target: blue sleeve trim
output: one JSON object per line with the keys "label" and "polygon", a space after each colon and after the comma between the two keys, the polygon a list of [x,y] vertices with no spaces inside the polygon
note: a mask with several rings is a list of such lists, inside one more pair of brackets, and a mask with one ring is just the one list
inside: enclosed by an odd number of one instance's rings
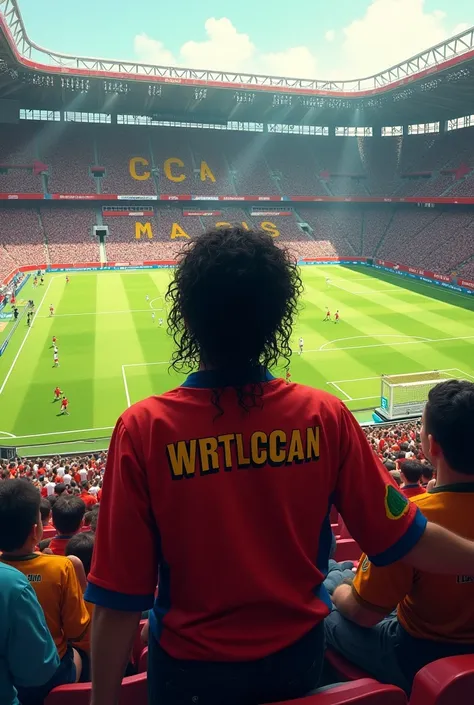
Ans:
{"label": "blue sleeve trim", "polygon": [[374,555],[368,555],[369,559],[375,566],[382,567],[393,563],[403,558],[417,544],[424,532],[428,521],[417,507],[414,519],[405,533],[396,543],[384,552]]}
{"label": "blue sleeve trim", "polygon": [[154,595],[131,595],[110,590],[100,587],[90,582],[88,582],[84,598],[88,602],[114,610],[130,612],[140,612],[152,608],[154,601]]}

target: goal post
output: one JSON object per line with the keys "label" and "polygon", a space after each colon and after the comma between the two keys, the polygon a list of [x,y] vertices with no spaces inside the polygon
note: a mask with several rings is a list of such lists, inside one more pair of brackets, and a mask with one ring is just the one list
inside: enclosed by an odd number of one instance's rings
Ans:
{"label": "goal post", "polygon": [[381,397],[380,408],[376,409],[376,413],[384,419],[388,421],[406,418],[419,417],[423,412],[431,388],[440,383],[453,378],[443,376],[442,371],[434,371],[394,375],[381,375]]}

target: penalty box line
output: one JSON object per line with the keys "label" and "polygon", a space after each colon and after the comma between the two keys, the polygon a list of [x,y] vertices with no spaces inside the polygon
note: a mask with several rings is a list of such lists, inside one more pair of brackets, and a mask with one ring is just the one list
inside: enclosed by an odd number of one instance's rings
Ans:
{"label": "penalty box line", "polygon": [[122,377],[127,405],[128,408],[132,405],[126,372],[126,368],[135,367],[153,366],[160,365],[168,365],[171,363],[168,361],[160,361],[158,362],[149,362],[137,363],[125,364],[121,366],[122,370]]}

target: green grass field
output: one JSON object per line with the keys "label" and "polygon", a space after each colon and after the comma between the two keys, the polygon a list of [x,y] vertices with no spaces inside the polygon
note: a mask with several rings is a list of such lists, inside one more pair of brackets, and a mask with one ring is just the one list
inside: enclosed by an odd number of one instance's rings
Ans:
{"label": "green grass field", "polygon": [[[166,311],[163,297],[171,274],[170,270],[71,273],[68,286],[64,273],[45,277],[45,285],[33,292],[31,280],[20,293],[23,299],[34,297],[38,312],[31,330],[22,322],[0,362],[0,442],[4,445],[17,445],[23,454],[38,454],[50,452],[76,452],[105,447],[116,419],[126,406],[148,395],[163,392],[180,383],[181,377],[168,369],[172,346],[166,332]],[[360,267],[303,267],[305,290],[302,310],[294,332],[294,350],[301,335],[305,342],[304,355],[293,355],[291,370],[293,380],[326,389],[343,399],[361,421],[371,419],[371,410],[380,403],[380,375],[444,369],[446,376],[474,379],[474,299],[430,285]],[[70,400],[70,416],[59,416],[59,404],[53,402],[53,390],[58,383]],[[322,322],[326,306],[341,313],[340,324]],[[54,334],[58,340],[60,368],[53,368],[51,340]],[[48,317],[50,302],[55,306],[55,318]],[[160,315],[165,321],[163,328],[158,325]],[[325,284],[327,275],[331,280],[330,288]]]}

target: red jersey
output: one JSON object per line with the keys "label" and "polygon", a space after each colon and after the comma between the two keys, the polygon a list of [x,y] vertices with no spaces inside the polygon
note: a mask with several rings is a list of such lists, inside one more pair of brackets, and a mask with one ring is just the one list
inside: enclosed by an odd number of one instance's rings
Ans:
{"label": "red jersey", "polygon": [[62,401],[61,406],[67,408],[68,404],[69,404],[68,399],[64,398],[66,399],[62,399]]}
{"label": "red jersey", "polygon": [[408,484],[404,486],[401,490],[405,497],[410,498],[414,497],[418,495],[426,493],[426,489],[417,483],[418,484]]}
{"label": "red jersey", "polygon": [[338,314],[340,313],[336,313],[335,315],[335,319],[338,320],[339,320],[340,315]]}
{"label": "red jersey", "polygon": [[85,600],[103,606],[132,612],[152,608],[157,582],[160,587],[154,609],[150,611],[150,627],[164,650],[173,658],[210,661],[243,661],[259,659],[293,644],[328,615],[332,604],[323,584],[331,546],[330,507],[334,503],[353,537],[376,565],[387,565],[407,555],[425,531],[426,519],[402,494],[373,453],[358,422],[339,399],[319,390],[273,378],[266,370],[252,381],[262,381],[262,407],[245,412],[239,406],[236,391],[230,386],[223,388],[219,401],[223,413],[218,414],[212,402],[212,389],[223,383],[211,370],[190,374],[184,385],[161,396],[150,397],[128,408],[118,420],[110,444],[92,566]]}
{"label": "red jersey", "polygon": [[54,311],[54,307],[52,306],[51,305],[49,309],[52,314]]}
{"label": "red jersey", "polygon": [[330,317],[331,315],[330,311],[328,310],[326,313],[326,317]]}
{"label": "red jersey", "polygon": [[92,495],[87,492],[81,492],[80,497],[84,502],[86,504],[86,508],[88,509],[96,504],[97,504],[97,499]]}
{"label": "red jersey", "polygon": [[57,387],[54,391],[55,396],[58,398],[60,397],[61,393],[61,391],[59,387]]}
{"label": "red jersey", "polygon": [[69,535],[57,535],[52,538],[50,542],[49,547],[54,555],[64,556],[67,544],[73,534]]}

